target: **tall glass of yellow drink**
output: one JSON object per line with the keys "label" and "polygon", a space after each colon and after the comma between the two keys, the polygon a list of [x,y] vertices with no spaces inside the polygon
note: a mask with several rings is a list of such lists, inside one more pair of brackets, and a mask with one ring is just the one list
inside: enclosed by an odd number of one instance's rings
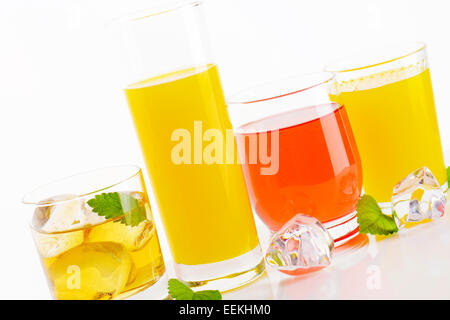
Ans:
{"label": "tall glass of yellow drink", "polygon": [[428,63],[425,45],[419,43],[375,49],[328,65],[325,69],[336,73],[337,82],[330,95],[331,99],[346,106],[361,157],[364,176],[363,184],[364,192],[373,196],[380,202],[390,202],[394,185],[416,169],[426,166],[431,170],[440,184],[447,189],[445,168]]}
{"label": "tall glass of yellow drink", "polygon": [[192,0],[177,7],[165,8],[127,20],[125,24],[125,40],[130,41],[127,46],[131,51],[134,67],[133,78],[126,87],[125,92],[147,168],[153,191],[174,261],[177,276],[191,285],[226,290],[237,287],[258,277],[265,270],[251,207],[240,163],[237,158],[234,136],[229,119],[216,65],[209,59],[200,12],[201,4]]}

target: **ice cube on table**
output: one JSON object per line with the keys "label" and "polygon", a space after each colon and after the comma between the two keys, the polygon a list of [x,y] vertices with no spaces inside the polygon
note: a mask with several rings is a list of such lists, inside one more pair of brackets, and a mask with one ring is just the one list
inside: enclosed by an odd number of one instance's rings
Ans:
{"label": "ice cube on table", "polygon": [[48,275],[52,284],[54,295],[56,299],[73,299],[77,300],[82,299],[111,299],[122,291],[126,284],[133,268],[133,261],[125,248],[121,244],[112,242],[98,242],[94,243],[85,243],[70,250],[58,257],[48,270]]}
{"label": "ice cube on table", "polygon": [[266,252],[265,260],[269,266],[287,274],[294,275],[310,272],[326,267],[330,264],[334,253],[334,242],[331,236],[327,230],[316,218],[299,214],[297,214],[277,232],[273,234],[270,244]]}
{"label": "ice cube on table", "polygon": [[407,227],[414,222],[419,222],[425,219],[435,219],[443,216],[445,212],[446,198],[443,190],[434,176],[428,168],[423,167],[416,170],[410,174],[401,181],[395,185],[391,199],[392,211],[395,212],[394,216],[396,223],[399,228]]}

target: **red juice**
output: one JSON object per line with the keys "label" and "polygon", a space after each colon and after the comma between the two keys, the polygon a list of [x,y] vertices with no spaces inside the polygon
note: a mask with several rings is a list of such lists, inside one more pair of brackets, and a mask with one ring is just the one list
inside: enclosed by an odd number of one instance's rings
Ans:
{"label": "red juice", "polygon": [[[238,128],[236,134],[244,172],[251,200],[255,210],[262,220],[271,230],[276,231],[295,215],[301,213],[315,217],[323,223],[340,218],[354,211],[362,189],[362,175],[359,155],[345,108],[335,103],[330,103],[286,112],[249,123]],[[272,174],[262,174],[262,169],[268,167],[267,161],[254,160],[256,151],[258,156],[263,152],[277,151],[272,143],[278,143],[278,170]],[[255,145],[250,142],[258,140],[255,150]],[[273,162],[277,157],[270,155]],[[278,141],[275,136],[278,131]],[[259,150],[264,148],[270,151]]]}

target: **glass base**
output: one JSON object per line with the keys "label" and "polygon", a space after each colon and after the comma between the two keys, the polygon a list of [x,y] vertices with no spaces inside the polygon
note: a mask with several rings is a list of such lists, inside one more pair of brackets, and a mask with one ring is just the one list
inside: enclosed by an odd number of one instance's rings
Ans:
{"label": "glass base", "polygon": [[178,278],[184,281],[195,290],[217,290],[224,292],[240,287],[255,280],[264,273],[265,268],[265,264],[259,244],[256,248],[238,257],[215,263],[195,265],[174,264],[175,272]]}
{"label": "glass base", "polygon": [[359,226],[357,222],[356,211],[353,212],[338,219],[337,219],[323,223],[323,224],[327,229],[332,237],[333,238],[335,247],[337,247],[345,243],[359,234]]}
{"label": "glass base", "polygon": [[115,300],[120,299],[141,300],[161,300],[167,298],[168,294],[168,283],[167,274],[166,272],[160,276],[156,281],[152,281],[141,286],[127,291],[120,294],[114,298]]}

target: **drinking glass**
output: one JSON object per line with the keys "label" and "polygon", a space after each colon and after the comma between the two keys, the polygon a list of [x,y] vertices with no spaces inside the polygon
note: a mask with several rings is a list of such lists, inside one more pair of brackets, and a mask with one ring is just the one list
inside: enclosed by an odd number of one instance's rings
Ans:
{"label": "drinking glass", "polygon": [[42,186],[24,196],[23,202],[33,210],[31,225],[32,234],[54,299],[87,300],[122,299],[148,288],[147,298],[163,298],[167,296],[165,276],[165,267],[141,170],[135,166],[115,166],[79,174]]}
{"label": "drinking glass", "polygon": [[199,1],[189,1],[173,7],[165,7],[125,18],[121,21],[126,50],[131,59],[130,77],[125,92],[152,186],[174,261],[177,277],[196,287],[219,289],[223,291],[237,287],[258,277],[264,271],[264,264],[248,195],[241,167],[234,154],[235,140],[227,112],[217,68],[209,54]]}
{"label": "drinking glass", "polygon": [[338,246],[358,234],[358,225],[356,221],[355,208],[361,192],[362,184],[361,162],[345,107],[329,100],[328,87],[333,84],[334,76],[330,73],[315,73],[307,75],[298,76],[250,88],[239,93],[229,99],[228,105],[235,128],[236,135],[248,188],[254,209],[265,224],[273,231],[277,231],[296,214],[300,213],[312,216],[322,222],[329,231]]}
{"label": "drinking glass", "polygon": [[447,188],[447,180],[435,107],[425,45],[421,43],[407,43],[373,48],[329,64],[325,69],[336,73],[336,85],[330,88],[330,99],[346,106],[361,156],[364,174],[364,192],[373,196],[383,205],[389,206],[394,186],[406,176],[417,169],[426,166],[431,170],[440,184]]}

